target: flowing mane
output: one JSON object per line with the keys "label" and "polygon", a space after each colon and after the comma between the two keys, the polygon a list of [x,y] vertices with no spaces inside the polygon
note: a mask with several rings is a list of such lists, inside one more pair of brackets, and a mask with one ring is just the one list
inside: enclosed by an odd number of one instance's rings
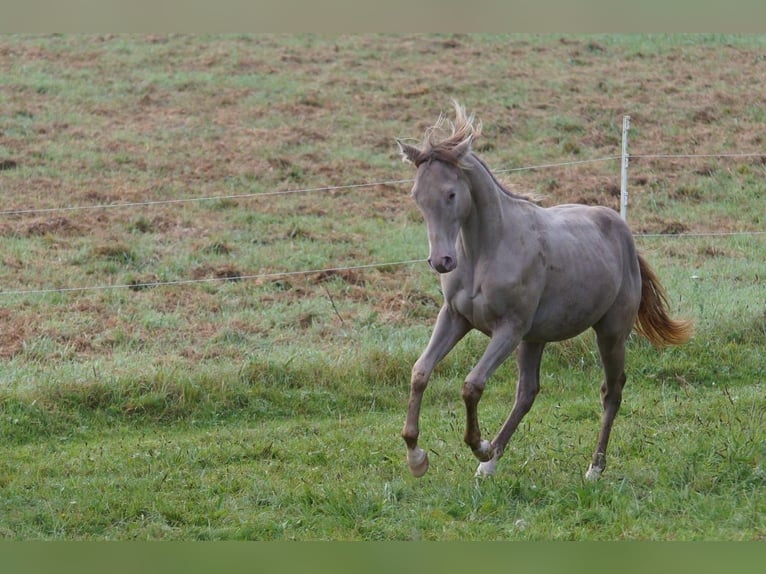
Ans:
{"label": "flowing mane", "polygon": [[425,162],[435,160],[443,161],[464,168],[470,168],[462,161],[466,146],[470,146],[473,141],[480,136],[482,127],[481,121],[475,122],[474,114],[467,115],[464,107],[453,100],[456,115],[454,123],[442,113],[434,125],[426,130],[422,149],[419,156],[414,161],[416,167]]}
{"label": "flowing mane", "polygon": [[517,194],[511,191],[497,179],[483,160],[474,154],[471,150],[472,143],[482,134],[482,122],[476,119],[473,113],[467,114],[464,107],[453,99],[453,104],[455,111],[455,122],[450,121],[442,112],[434,125],[426,130],[421,150],[413,162],[416,167],[424,163],[435,160],[444,162],[465,169],[470,169],[474,167],[468,159],[473,158],[490,176],[498,188],[511,197],[531,201],[536,201],[531,197]]}

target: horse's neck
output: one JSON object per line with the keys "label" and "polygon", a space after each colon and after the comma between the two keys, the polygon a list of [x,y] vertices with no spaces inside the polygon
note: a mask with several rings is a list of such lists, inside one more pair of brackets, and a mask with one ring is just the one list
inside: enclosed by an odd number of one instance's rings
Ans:
{"label": "horse's neck", "polygon": [[474,205],[474,211],[464,230],[464,241],[468,243],[480,243],[480,247],[488,247],[497,242],[502,236],[506,235],[516,227],[511,220],[517,216],[516,211],[511,204],[518,200],[504,191],[484,163],[471,154],[470,159],[470,169],[465,170],[471,186]]}

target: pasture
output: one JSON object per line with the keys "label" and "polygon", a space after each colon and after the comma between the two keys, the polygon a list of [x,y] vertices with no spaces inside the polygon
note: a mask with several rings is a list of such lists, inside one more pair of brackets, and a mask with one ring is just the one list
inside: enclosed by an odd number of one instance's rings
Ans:
{"label": "pasture", "polygon": [[[0,537],[17,540],[763,540],[766,536],[766,183],[766,36],[578,36],[406,35],[103,36],[0,36]],[[401,433],[409,390],[410,368],[427,342],[441,299],[437,275],[423,262],[429,250],[423,222],[409,193],[414,172],[401,161],[394,138],[418,138],[456,98],[485,125],[475,150],[512,191],[539,196],[543,205],[570,202],[619,206],[621,116],[631,115],[628,222],[670,295],[674,315],[694,320],[696,332],[689,344],[659,352],[635,335],[628,344],[626,389],[610,442],[609,466],[598,484],[583,478],[598,429],[601,370],[592,334],[549,346],[543,359],[540,394],[491,478],[475,480],[476,461],[462,441],[464,412],[460,391],[463,378],[485,348],[486,337],[472,332],[438,368],[425,395],[421,424],[432,467],[422,480],[409,475]],[[493,434],[512,406],[516,365],[510,360],[491,378],[479,407],[484,434]]]}

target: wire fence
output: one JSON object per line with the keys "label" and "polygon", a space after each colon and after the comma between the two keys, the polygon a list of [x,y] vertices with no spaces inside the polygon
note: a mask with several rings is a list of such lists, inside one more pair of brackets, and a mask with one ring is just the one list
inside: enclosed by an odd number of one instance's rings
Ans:
{"label": "wire fence", "polygon": [[[269,280],[285,277],[411,265],[426,262],[425,258],[403,260],[305,270],[284,271],[234,276],[142,282],[86,286],[5,290],[0,287],[0,298],[4,297],[124,289],[138,290],[164,286],[177,286],[232,281]],[[104,204],[0,210],[0,217],[6,217],[93,210],[123,209],[189,203],[270,197],[309,193],[355,190],[372,187],[411,184],[415,180],[411,178],[317,187],[248,193]],[[733,159],[760,158],[766,164],[766,152],[745,152],[741,153],[702,154],[641,154],[629,155],[629,159]],[[495,174],[559,168],[624,159],[619,154],[603,157],[492,170]],[[692,238],[766,235],[766,231],[658,233],[633,233],[636,238]]]}
{"label": "wire fence", "polygon": [[264,197],[282,196],[294,194],[348,190],[370,187],[413,183],[413,179],[404,179],[354,184],[285,190],[209,196],[133,202],[88,205],[41,208],[25,208],[0,211],[0,216],[46,214],[44,213],[90,210],[104,210],[118,208],[131,208],[201,202],[259,198]]}
{"label": "wire fence", "polygon": [[[132,208],[202,202],[244,199],[249,199],[307,193],[340,191],[382,186],[409,184],[413,183],[415,179],[388,180],[351,184],[259,192],[159,200],[72,206],[61,206],[41,208],[23,208],[4,210],[0,210],[0,216],[38,215],[59,212]],[[496,173],[507,173],[570,166],[617,160],[621,156],[606,156],[606,157],[545,164],[531,166],[493,170]]]}
{"label": "wire fence", "polygon": [[204,278],[161,281],[139,282],[93,286],[33,289],[6,291],[0,291],[0,295],[25,295],[95,291],[100,291],[112,289],[125,289],[138,290],[162,286],[173,286],[249,280],[268,280],[294,276],[328,273],[338,273],[346,271],[409,265],[426,262],[426,258],[396,261],[317,269],[249,274],[234,276]]}
{"label": "wire fence", "polygon": [[[94,210],[123,209],[168,205],[269,197],[308,193],[341,191],[383,186],[401,185],[414,183],[413,178],[316,187],[234,194],[128,202],[71,206],[60,206],[37,208],[23,208],[0,210],[0,216],[14,216],[47,214],[57,212],[64,212]],[[715,158],[742,159],[759,157],[766,163],[766,152],[747,152],[743,153],[699,154],[631,154],[629,159],[676,159]],[[620,160],[622,156],[612,155],[603,157],[510,168],[493,169],[493,172],[499,174],[565,167]]]}

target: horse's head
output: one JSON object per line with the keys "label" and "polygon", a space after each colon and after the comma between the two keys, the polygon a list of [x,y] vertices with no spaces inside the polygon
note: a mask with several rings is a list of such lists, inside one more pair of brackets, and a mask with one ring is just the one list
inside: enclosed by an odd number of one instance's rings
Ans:
{"label": "horse's head", "polygon": [[[457,266],[456,245],[458,234],[463,223],[469,216],[472,206],[469,182],[463,171],[457,164],[433,158],[424,161],[419,164],[412,192],[413,197],[426,223],[428,234],[430,251],[428,261],[432,268],[441,273],[451,272]],[[420,155],[420,150],[399,142],[403,155]]]}
{"label": "horse's head", "polygon": [[451,124],[452,132],[448,138],[435,142],[433,132],[442,127],[445,120],[443,115],[434,127],[427,132],[424,147],[420,148],[397,140],[400,151],[404,160],[416,166],[417,172],[412,194],[425,220],[428,232],[430,251],[428,262],[439,274],[453,271],[457,265],[456,243],[460,229],[470,214],[473,204],[468,177],[466,177],[464,159],[471,150],[471,143],[480,131],[480,126],[473,126],[473,116],[466,117],[464,109],[455,102],[456,114],[456,124]]}

